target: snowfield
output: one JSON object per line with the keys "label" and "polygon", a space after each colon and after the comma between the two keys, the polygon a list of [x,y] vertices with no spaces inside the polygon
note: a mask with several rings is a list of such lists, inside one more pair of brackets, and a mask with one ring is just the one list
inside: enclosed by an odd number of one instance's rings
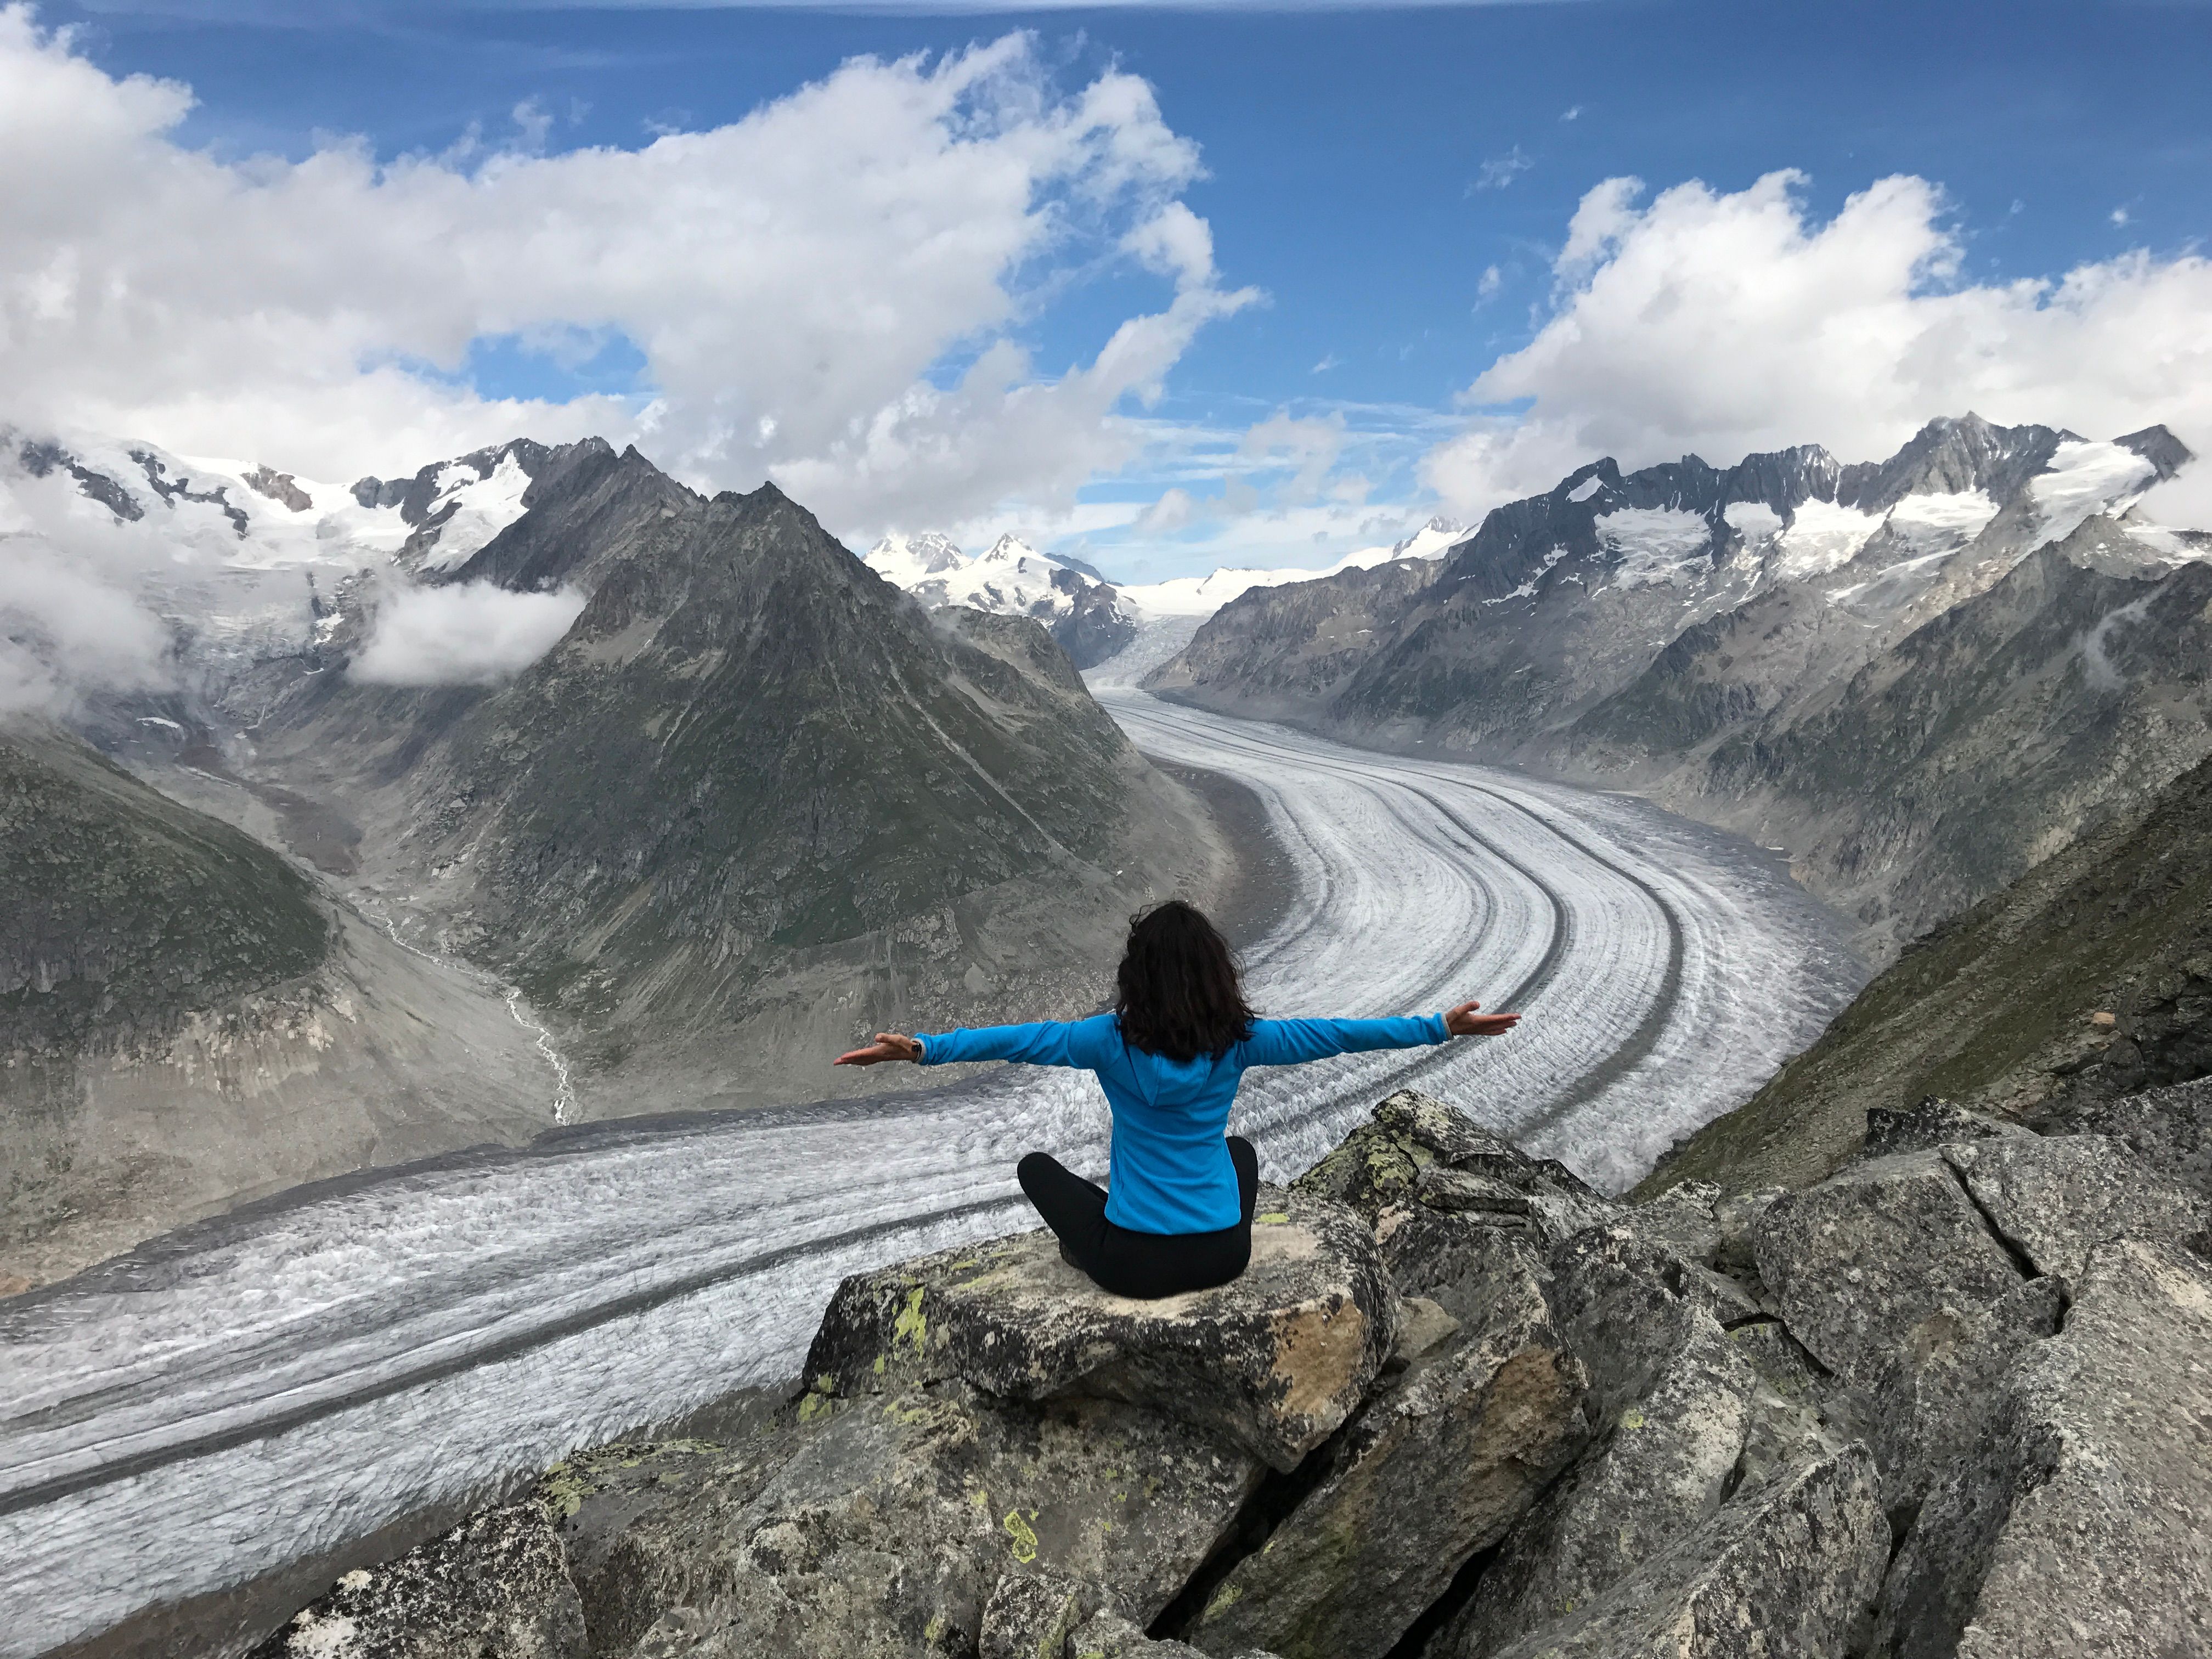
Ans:
{"label": "snowfield", "polygon": [[[1088,1076],[1007,1066],[978,1082],[888,1098],[559,1130],[527,1151],[487,1150],[332,1182],[190,1229],[0,1312],[0,1656],[32,1656],[148,1607],[228,1586],[362,1535],[429,1504],[483,1494],[578,1447],[684,1413],[738,1386],[790,1377],[839,1278],[921,1250],[1031,1224],[1012,1178],[1017,1157],[1041,1146],[1093,1173],[1103,1170],[1107,1115]],[[1790,885],[1778,860],[1627,798],[1576,791],[1484,768],[1379,755],[1163,704],[1125,684],[1166,640],[1143,639],[1092,682],[1143,750],[1234,776],[1260,794],[1296,876],[1286,914],[1247,955],[1254,999],[1269,1012],[1370,1015],[1433,1009],[1469,995],[1528,1016],[1512,1036],[1251,1074],[1234,1119],[1278,1180],[1310,1164],[1393,1087],[1416,1083],[1611,1188],[1632,1181],[1673,1139],[1740,1100],[1818,1031],[1863,978],[1838,921]]]}

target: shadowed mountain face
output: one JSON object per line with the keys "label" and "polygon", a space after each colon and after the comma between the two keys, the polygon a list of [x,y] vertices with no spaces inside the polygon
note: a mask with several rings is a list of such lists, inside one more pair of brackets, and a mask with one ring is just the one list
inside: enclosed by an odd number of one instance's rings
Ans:
{"label": "shadowed mountain face", "polygon": [[1289,720],[1358,741],[1451,750],[1646,792],[1674,808],[1787,848],[1802,880],[1863,923],[1864,946],[1878,958],[2207,753],[2201,599],[2209,539],[2127,518],[2133,500],[2189,459],[2163,428],[2099,444],[2044,427],[1998,428],[1971,416],[1933,422],[1887,462],[1845,466],[1814,447],[1751,457],[1725,471],[1692,459],[1625,476],[1608,460],[1577,470],[1550,493],[1496,509],[1429,583],[1381,584],[1366,572],[1252,592],[1224,607],[1148,684],[1202,706]]}
{"label": "shadowed mountain face", "polygon": [[319,894],[290,863],[239,830],[160,794],[72,737],[51,728],[0,731],[0,1284],[56,1278],[178,1223],[302,1181],[487,1139],[525,1139],[553,1121],[554,1073],[494,992],[470,974],[407,952]]}
{"label": "shadowed mountain face", "polygon": [[1644,1185],[1650,1194],[1686,1178],[1710,1179],[1737,1190],[1821,1179],[1859,1151],[1869,1109],[1902,1110],[1932,1094],[2052,1133],[2087,1127],[2112,1099],[2212,1074],[2212,762],[2205,762],[2160,792],[2148,812],[2095,831],[1917,942],[1863,991],[1814,1047],[1791,1061],[1754,1099],[1682,1142]]}
{"label": "shadowed mountain face", "polygon": [[[363,867],[449,945],[502,972],[578,1026],[594,1067],[656,1068],[711,1051],[710,1070],[738,1070],[732,1032],[776,1006],[768,1048],[817,1044],[806,1078],[818,1092],[820,1050],[877,1018],[970,1012],[1020,984],[1086,1008],[1115,930],[1147,890],[1212,882],[1220,854],[1195,802],[1138,757],[1037,623],[956,611],[931,614],[876,575],[773,487],[704,499],[638,456],[593,442],[550,453],[524,497],[525,514],[447,578],[526,591],[580,588],[589,601],[559,645],[504,689],[407,691],[363,686],[339,673],[294,674],[255,732],[258,772],[337,805],[368,827]],[[817,994],[791,1003],[789,975],[850,970],[832,1034]],[[373,587],[338,618],[325,654],[346,659],[374,623]],[[1021,967],[1015,933],[1043,925],[1054,944],[1044,966]],[[763,1087],[778,1068],[757,1046],[748,1061]],[[1055,895],[1061,920],[1038,915]]]}
{"label": "shadowed mountain face", "polygon": [[164,798],[78,740],[50,727],[0,729],[0,1050],[23,1067],[70,1060],[88,1048],[111,1051],[167,1037],[193,1012],[312,971],[329,952],[329,922],[303,878],[279,856],[236,830]]}

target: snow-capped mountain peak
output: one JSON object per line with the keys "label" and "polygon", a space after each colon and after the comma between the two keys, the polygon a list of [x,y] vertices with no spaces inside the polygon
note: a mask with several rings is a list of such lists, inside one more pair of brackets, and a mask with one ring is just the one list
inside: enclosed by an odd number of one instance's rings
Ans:
{"label": "snow-capped mountain peak", "polygon": [[909,589],[926,578],[958,568],[968,562],[967,555],[948,537],[936,532],[926,532],[909,536],[894,533],[879,539],[864,562],[896,586]]}

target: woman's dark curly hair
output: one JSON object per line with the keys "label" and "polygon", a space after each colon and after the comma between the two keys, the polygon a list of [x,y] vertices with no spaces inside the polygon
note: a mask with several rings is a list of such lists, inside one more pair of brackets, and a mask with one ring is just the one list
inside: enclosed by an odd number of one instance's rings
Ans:
{"label": "woman's dark curly hair", "polygon": [[1188,1061],[1204,1053],[1218,1060],[1250,1035],[1255,1013],[1243,1000],[1237,963],[1224,938],[1200,910],[1182,900],[1168,900],[1133,917],[1124,956],[1118,967],[1115,1010],[1123,1039],[1133,1046],[1176,1061]]}

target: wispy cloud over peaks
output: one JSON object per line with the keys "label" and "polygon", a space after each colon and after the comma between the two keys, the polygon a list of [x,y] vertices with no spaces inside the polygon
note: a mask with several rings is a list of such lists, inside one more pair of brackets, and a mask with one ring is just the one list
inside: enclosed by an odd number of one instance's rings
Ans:
{"label": "wispy cloud over peaks", "polygon": [[[179,140],[192,94],[176,82],[108,76],[20,5],[0,9],[0,137],[12,162],[0,185],[0,372],[11,418],[65,428],[147,434],[185,452],[248,453],[311,474],[398,471],[514,434],[629,438],[696,482],[748,486],[772,475],[848,534],[894,521],[955,521],[1012,498],[1058,502],[1141,445],[1128,409],[1152,398],[1200,331],[1257,297],[1218,282],[1210,228],[1179,198],[1201,170],[1195,145],[1168,125],[1146,82],[1114,67],[1065,86],[1028,34],[896,62],[860,58],[724,126],[667,133],[641,147],[546,152],[562,125],[545,105],[518,105],[508,137],[471,136],[453,153],[379,163],[364,142],[328,141],[304,161],[228,161]],[[586,336],[635,349],[640,392],[530,401],[485,394],[471,368],[486,341],[521,349]],[[1088,272],[1118,265],[1165,279],[1157,307],[1109,320],[1094,357],[1050,376],[1036,372],[1012,332]]]}
{"label": "wispy cloud over peaks", "polygon": [[2078,266],[2057,278],[1978,284],[1962,280],[1964,240],[1939,186],[1911,175],[1878,179],[1822,222],[1806,206],[1801,174],[1778,171],[1733,194],[1692,181],[1644,200],[1638,180],[1607,179],[1584,196],[1556,263],[1554,308],[1533,340],[1477,376],[1465,396],[1477,408],[1526,412],[1478,415],[1464,434],[1431,452],[1424,473],[1440,495],[1466,514],[1549,485],[1571,467],[1603,454],[1634,467],[1694,452],[1715,460],[1816,440],[1850,459],[1885,455],[1931,416],[1973,410],[1994,421],[2059,424],[2102,437],[2166,422],[2200,450],[2212,433],[2212,262],[2193,252],[2163,261],[2139,252]]}

